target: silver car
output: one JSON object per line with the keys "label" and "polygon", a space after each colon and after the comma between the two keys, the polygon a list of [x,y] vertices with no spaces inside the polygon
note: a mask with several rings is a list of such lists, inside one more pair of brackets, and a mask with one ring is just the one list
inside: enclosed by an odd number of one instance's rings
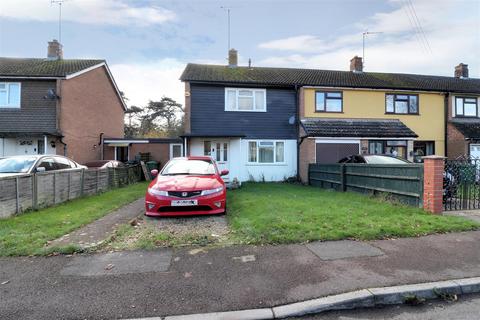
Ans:
{"label": "silver car", "polygon": [[24,155],[22,156],[13,156],[0,159],[0,177],[27,174],[39,172],[43,172],[60,170],[83,169],[87,169],[87,167],[79,164],[72,160],[62,156],[54,155]]}

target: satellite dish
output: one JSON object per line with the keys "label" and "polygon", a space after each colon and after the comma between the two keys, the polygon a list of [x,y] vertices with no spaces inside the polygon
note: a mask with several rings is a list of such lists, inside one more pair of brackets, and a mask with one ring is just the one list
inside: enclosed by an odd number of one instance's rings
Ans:
{"label": "satellite dish", "polygon": [[288,121],[290,125],[294,125],[295,123],[295,116],[294,115],[290,117]]}

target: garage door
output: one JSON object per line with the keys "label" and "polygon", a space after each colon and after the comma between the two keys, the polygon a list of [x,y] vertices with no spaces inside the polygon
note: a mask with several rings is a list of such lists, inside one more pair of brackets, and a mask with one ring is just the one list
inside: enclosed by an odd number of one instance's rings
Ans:
{"label": "garage door", "polygon": [[359,143],[316,143],[316,163],[320,164],[337,163],[341,159],[345,157],[350,155],[359,153]]}

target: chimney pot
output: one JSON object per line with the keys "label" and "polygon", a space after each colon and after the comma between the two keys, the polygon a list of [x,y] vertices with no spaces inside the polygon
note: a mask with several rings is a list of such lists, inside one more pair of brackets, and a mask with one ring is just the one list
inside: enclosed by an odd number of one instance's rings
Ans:
{"label": "chimney pot", "polygon": [[455,69],[454,76],[457,78],[468,78],[469,76],[468,65],[463,63],[461,63],[455,67]]}
{"label": "chimney pot", "polygon": [[238,54],[237,50],[236,50],[232,48],[232,49],[229,50],[228,61],[229,67],[237,67],[238,63]]}
{"label": "chimney pot", "polygon": [[354,56],[350,61],[350,71],[355,72],[363,72],[363,64],[362,57]]}
{"label": "chimney pot", "polygon": [[63,46],[55,39],[51,40],[53,41],[48,42],[48,45],[47,58],[52,60],[56,60],[63,59]]}

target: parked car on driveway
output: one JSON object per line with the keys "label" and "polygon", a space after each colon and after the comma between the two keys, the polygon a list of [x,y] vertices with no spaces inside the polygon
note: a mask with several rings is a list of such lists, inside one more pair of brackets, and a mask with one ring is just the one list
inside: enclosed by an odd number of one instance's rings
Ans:
{"label": "parked car on driveway", "polygon": [[85,166],[89,168],[90,169],[97,169],[112,168],[123,167],[125,166],[122,162],[114,160],[96,160],[98,161],[93,161],[85,163]]}
{"label": "parked car on driveway", "polygon": [[409,164],[413,163],[403,158],[387,155],[364,155],[356,154],[358,155],[353,155],[345,157],[338,161],[338,163],[357,163],[362,164],[360,163],[367,164]]}
{"label": "parked car on driveway", "polygon": [[158,175],[158,170],[152,170],[152,176],[156,176],[149,186],[146,195],[146,201],[145,203],[147,216],[171,216],[188,215],[211,214],[220,214],[226,212],[226,187],[224,182],[221,177],[228,174],[228,170],[219,171],[215,161],[211,157],[205,156],[199,156],[195,157],[190,157],[174,158],[167,163]]}
{"label": "parked car on driveway", "polygon": [[0,177],[34,173],[39,172],[62,170],[87,168],[87,167],[79,164],[72,160],[62,156],[54,155],[25,155],[23,156],[13,156],[0,159]]}

